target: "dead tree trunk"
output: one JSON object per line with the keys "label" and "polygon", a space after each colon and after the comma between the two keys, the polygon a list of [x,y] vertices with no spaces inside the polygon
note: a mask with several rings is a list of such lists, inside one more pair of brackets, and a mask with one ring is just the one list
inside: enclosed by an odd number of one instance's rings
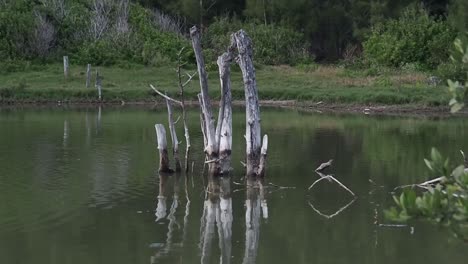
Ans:
{"label": "dead tree trunk", "polygon": [[64,72],[64,77],[67,78],[69,77],[69,60],[68,56],[63,56],[63,60]]}
{"label": "dead tree trunk", "polygon": [[192,44],[195,54],[200,82],[201,92],[198,96],[200,104],[201,114],[201,120],[202,132],[204,136],[205,150],[207,157],[210,175],[220,175],[228,173],[230,169],[230,156],[232,141],[232,120],[230,79],[230,64],[232,60],[232,48],[226,53],[219,57],[218,62],[221,85],[221,98],[217,126],[214,125],[215,121],[213,117],[210,99],[208,93],[208,85],[203,56],[200,41],[200,35],[197,27],[192,27],[190,32],[192,40]]}
{"label": "dead tree trunk", "polygon": [[[234,34],[234,36],[239,54],[238,62],[242,72],[245,93],[246,109],[246,132],[245,136],[246,142],[247,166],[247,176],[254,176],[258,175],[260,165],[261,149],[261,137],[260,114],[257,88],[256,83],[255,70],[252,57],[253,53],[252,43],[250,38],[242,29]],[[265,156],[266,154],[266,146],[265,148]]]}
{"label": "dead tree trunk", "polygon": [[221,98],[219,108],[219,113],[216,131],[217,140],[219,145],[219,151],[220,169],[222,174],[228,174],[231,168],[230,166],[232,141],[232,106],[231,108],[232,101],[230,77],[230,65],[234,56],[230,50],[219,57],[217,62],[219,69],[221,88]]}
{"label": "dead tree trunk", "polygon": [[208,92],[208,87],[207,74],[205,68],[204,58],[202,52],[199,29],[195,26],[191,28],[190,33],[192,41],[192,45],[194,50],[197,64],[197,68],[199,76],[200,81],[201,93],[198,98],[201,98],[201,102],[202,112],[205,122],[205,131],[207,140],[207,144],[205,146],[205,152],[210,159],[217,158],[218,149],[216,148],[215,129],[214,125],[215,121],[213,117],[212,110],[211,101]]}
{"label": "dead tree trunk", "polygon": [[175,124],[173,117],[172,104],[168,99],[166,99],[166,103],[168,112],[168,120],[170,133],[172,142],[173,150],[173,154],[175,162],[175,169],[176,173],[181,171],[181,166],[178,151],[178,146],[179,144],[174,124]]}
{"label": "dead tree trunk", "polygon": [[172,172],[169,165],[169,158],[167,149],[166,132],[164,126],[161,124],[156,124],[155,127],[156,132],[160,159],[159,162],[159,172],[168,173]]}
{"label": "dead tree trunk", "polygon": [[89,88],[91,84],[91,64],[87,64],[86,79],[86,88]]}

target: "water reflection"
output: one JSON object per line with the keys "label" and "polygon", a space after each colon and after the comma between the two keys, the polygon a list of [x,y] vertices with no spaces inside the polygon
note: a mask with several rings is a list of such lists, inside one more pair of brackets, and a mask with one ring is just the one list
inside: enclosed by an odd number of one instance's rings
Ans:
{"label": "water reflection", "polygon": [[321,177],[313,183],[308,189],[310,192],[314,186],[319,182],[323,180],[328,180],[328,182],[333,183],[333,182],[337,184],[352,195],[352,198],[349,199],[349,201],[332,213],[328,214],[323,213],[321,210],[317,209],[313,202],[310,200],[308,200],[308,204],[312,209],[315,212],[319,215],[327,219],[330,219],[338,215],[345,210],[355,202],[357,198],[353,192],[334,177],[332,175],[328,175],[324,174],[319,171],[314,171]]}
{"label": "water reflection", "polygon": [[209,177],[207,187],[205,193],[205,198],[200,228],[200,242],[199,246],[201,251],[201,263],[210,263],[213,244],[213,240],[215,236],[215,228],[217,228],[218,234],[220,253],[221,251],[220,263],[230,263],[232,243],[231,241],[232,235],[232,224],[233,220],[231,191],[230,182],[230,177]]}
{"label": "water reflection", "polygon": [[[187,201],[184,219],[184,225],[183,229],[182,242],[178,243],[174,243],[174,234],[176,231],[182,229],[176,218],[176,213],[179,206],[179,198],[181,175],[179,174],[171,175],[163,173],[159,173],[159,189],[157,199],[158,200],[155,214],[156,218],[155,222],[161,222],[165,219],[169,220],[165,243],[154,243],[150,245],[150,247],[160,249],[150,258],[150,263],[157,263],[157,260],[171,252],[172,246],[182,246],[185,238],[185,233],[187,230],[189,211],[189,201]],[[167,200],[170,186],[169,182],[170,178],[174,178],[173,187],[172,203],[169,209],[169,214],[167,214]],[[186,193],[188,192],[186,188]],[[185,181],[186,185],[187,181]]]}
{"label": "water reflection", "polygon": [[257,255],[259,242],[260,232],[260,219],[262,215],[264,219],[268,219],[268,210],[267,203],[265,197],[265,191],[262,180],[250,179],[250,177],[247,181],[247,185],[245,206],[246,210],[245,219],[246,228],[245,235],[245,250],[244,254],[243,263],[246,264],[255,263]]}

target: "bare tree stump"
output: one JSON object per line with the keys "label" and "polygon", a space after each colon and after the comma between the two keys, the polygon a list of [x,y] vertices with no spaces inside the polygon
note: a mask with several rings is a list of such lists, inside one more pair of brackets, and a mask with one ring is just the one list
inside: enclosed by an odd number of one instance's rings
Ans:
{"label": "bare tree stump", "polygon": [[98,92],[98,98],[100,102],[102,99],[102,83],[101,76],[99,74],[98,70],[96,70],[96,77],[95,86]]}
{"label": "bare tree stump", "polygon": [[239,54],[238,62],[242,72],[245,93],[246,109],[246,132],[245,136],[246,142],[247,161],[246,165],[247,171],[247,176],[256,176],[259,168],[261,149],[261,137],[260,114],[257,88],[256,83],[255,70],[252,57],[253,53],[252,43],[250,38],[242,29],[234,34],[234,38],[236,43]]}
{"label": "bare tree stump", "polygon": [[173,150],[173,154],[175,162],[175,169],[176,173],[181,171],[181,166],[178,151],[178,146],[179,144],[174,124],[173,114],[172,107],[172,103],[168,100],[166,98],[166,102],[168,113],[168,120],[170,133],[172,142]]}
{"label": "bare tree stump", "polygon": [[86,88],[89,88],[91,84],[91,64],[87,64],[86,79]]}
{"label": "bare tree stump", "polygon": [[64,77],[67,78],[69,77],[69,60],[68,56],[63,56],[63,60],[64,72]]}
{"label": "bare tree stump", "polygon": [[158,147],[160,159],[159,162],[159,172],[169,173],[173,172],[169,165],[169,158],[167,149],[166,132],[164,126],[161,124],[156,124],[155,127],[157,138]]}
{"label": "bare tree stump", "polygon": [[219,57],[218,58],[217,62],[219,69],[221,87],[221,99],[220,101],[218,121],[216,132],[217,139],[219,146],[220,174],[229,174],[230,168],[232,141],[232,97],[231,92],[230,69],[230,65],[234,56],[230,50]]}

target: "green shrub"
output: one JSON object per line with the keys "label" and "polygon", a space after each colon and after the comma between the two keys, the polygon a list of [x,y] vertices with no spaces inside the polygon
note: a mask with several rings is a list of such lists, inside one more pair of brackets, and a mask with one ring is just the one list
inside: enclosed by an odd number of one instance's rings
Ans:
{"label": "green shrub", "polygon": [[203,37],[203,42],[204,48],[210,50],[204,53],[207,57],[207,61],[216,61],[217,57],[227,50],[230,40],[230,34],[240,29],[244,29],[251,38],[253,42],[254,56],[255,61],[265,64],[295,64],[299,63],[304,64],[312,62],[311,58],[305,53],[307,46],[305,43],[303,34],[295,31],[291,27],[273,24],[266,25],[261,23],[251,22],[247,22],[243,23],[239,20],[222,17],[215,20],[208,28]]}
{"label": "green shrub", "polygon": [[465,82],[467,78],[466,69],[461,65],[457,63],[453,62],[447,62],[439,65],[435,73],[440,79],[446,81],[450,79],[453,80],[458,80],[464,82]]}
{"label": "green shrub", "polygon": [[423,66],[431,69],[435,68],[441,63],[447,61],[450,45],[456,36],[456,32],[450,26],[446,21],[429,16],[427,12],[421,8],[409,7],[398,20],[389,20],[374,27],[370,36],[364,43],[364,52],[366,57],[371,61],[378,64],[398,67],[410,63],[418,63]]}

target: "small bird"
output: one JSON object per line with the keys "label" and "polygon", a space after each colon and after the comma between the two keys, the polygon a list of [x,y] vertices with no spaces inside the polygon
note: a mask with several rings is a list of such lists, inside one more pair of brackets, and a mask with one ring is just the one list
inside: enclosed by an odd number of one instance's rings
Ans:
{"label": "small bird", "polygon": [[329,167],[332,165],[333,159],[331,159],[327,162],[323,163],[317,168],[316,169],[315,171],[320,172]]}

